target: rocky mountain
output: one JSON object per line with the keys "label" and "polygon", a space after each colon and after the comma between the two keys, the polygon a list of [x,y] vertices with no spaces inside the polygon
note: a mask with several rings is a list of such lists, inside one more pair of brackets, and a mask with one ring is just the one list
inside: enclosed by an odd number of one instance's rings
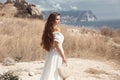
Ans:
{"label": "rocky mountain", "polygon": [[[67,24],[72,23],[83,22],[96,21],[97,19],[96,14],[95,16],[91,10],[85,11],[79,11],[73,10],[75,11],[72,10],[70,11],[58,11],[61,15],[61,23],[65,24],[69,23]],[[54,11],[42,11],[43,16],[46,20],[47,19],[50,13]]]}
{"label": "rocky mountain", "polygon": [[6,2],[4,4],[0,3],[0,16],[9,17],[15,17],[30,18],[36,18],[43,19],[43,17],[41,13],[41,11],[36,5],[32,3],[30,4],[24,0],[14,0],[16,1],[10,0],[6,0]]}
{"label": "rocky mountain", "polygon": [[1,9],[3,6],[3,5],[0,1],[0,11]]}

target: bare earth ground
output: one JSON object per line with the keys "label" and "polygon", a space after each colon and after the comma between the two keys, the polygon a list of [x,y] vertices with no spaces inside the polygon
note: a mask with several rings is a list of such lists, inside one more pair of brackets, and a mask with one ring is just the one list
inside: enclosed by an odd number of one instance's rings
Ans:
{"label": "bare earth ground", "polygon": [[[120,80],[120,65],[117,64],[111,61],[110,62],[108,61],[104,61],[90,60],[84,59],[74,58],[70,58],[69,60],[68,58],[68,63],[71,67],[72,65],[72,75],[66,80]],[[24,62],[16,63],[15,65],[9,66],[3,66],[1,62],[0,65],[0,73],[1,73],[11,70],[11,71],[15,71],[15,74],[19,75],[22,80],[40,80],[40,77],[43,69],[44,63],[46,61],[35,61],[33,62]]]}

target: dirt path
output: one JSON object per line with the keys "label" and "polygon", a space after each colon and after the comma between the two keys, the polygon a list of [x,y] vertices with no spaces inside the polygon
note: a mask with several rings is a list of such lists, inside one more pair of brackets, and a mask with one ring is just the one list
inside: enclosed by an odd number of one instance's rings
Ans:
{"label": "dirt path", "polygon": [[[66,80],[120,80],[120,69],[119,65],[113,62],[103,61],[89,60],[85,59],[71,58],[72,59],[68,59],[68,64],[72,66],[72,75]],[[40,80],[40,77],[43,69],[44,63],[44,61],[35,61],[33,62],[27,62],[29,63],[25,62],[17,63],[13,66],[3,66],[0,62],[0,71],[1,75],[2,73],[10,70],[15,71],[15,74],[18,74],[22,80]]]}

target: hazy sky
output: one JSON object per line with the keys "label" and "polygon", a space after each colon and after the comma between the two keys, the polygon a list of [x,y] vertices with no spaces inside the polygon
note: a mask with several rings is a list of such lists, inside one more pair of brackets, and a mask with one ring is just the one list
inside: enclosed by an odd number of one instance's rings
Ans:
{"label": "hazy sky", "polygon": [[[97,16],[99,20],[104,20],[102,19],[106,20],[115,19],[120,19],[120,0],[72,0],[74,1],[70,0],[26,0],[26,1],[34,3],[38,5],[41,9],[42,10],[52,10],[50,9],[55,10],[92,10],[93,13]],[[7,0],[3,0],[1,1],[5,1]]]}

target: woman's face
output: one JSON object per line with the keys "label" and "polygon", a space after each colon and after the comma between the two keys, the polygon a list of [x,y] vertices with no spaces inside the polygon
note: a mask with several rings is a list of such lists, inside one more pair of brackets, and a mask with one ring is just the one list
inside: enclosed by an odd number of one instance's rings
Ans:
{"label": "woman's face", "polygon": [[60,22],[60,16],[57,16],[55,20],[55,25],[58,25]]}

